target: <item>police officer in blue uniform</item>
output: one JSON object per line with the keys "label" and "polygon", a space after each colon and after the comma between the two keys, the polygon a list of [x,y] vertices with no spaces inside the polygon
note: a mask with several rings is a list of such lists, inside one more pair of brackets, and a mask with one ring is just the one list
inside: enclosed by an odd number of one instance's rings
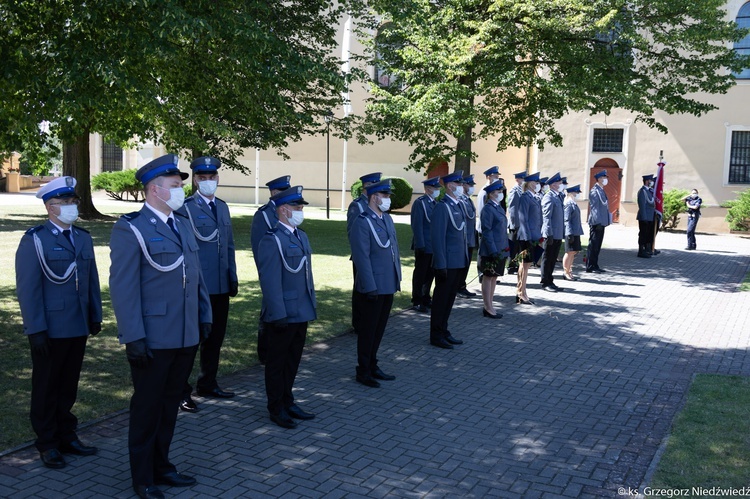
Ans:
{"label": "police officer in blue uniform", "polygon": [[549,190],[544,196],[541,202],[542,216],[542,237],[544,237],[544,250],[541,260],[541,284],[544,291],[555,292],[562,290],[554,282],[553,274],[564,236],[564,209],[563,202],[560,197],[562,181],[560,174],[556,173],[547,180]]}
{"label": "police officer in blue uniform", "polygon": [[517,226],[516,241],[518,245],[518,253],[522,254],[517,276],[516,304],[534,304],[533,300],[529,299],[526,288],[527,284],[529,269],[535,258],[535,252],[543,240],[541,231],[542,223],[542,214],[541,205],[538,195],[540,188],[540,176],[538,172],[524,177],[523,191],[517,206]]}
{"label": "police officer in blue uniform", "polygon": [[485,188],[493,183],[497,182],[500,179],[499,166],[493,166],[483,172],[486,178],[486,182],[482,189],[478,192],[476,203],[476,214],[475,227],[479,235],[482,231],[481,226],[481,211],[487,201],[487,197]]}
{"label": "police officer in blue uniform", "polygon": [[472,292],[467,289],[467,284],[466,280],[473,260],[474,251],[478,246],[478,236],[476,228],[477,212],[471,197],[474,193],[475,183],[473,175],[469,175],[462,178],[462,185],[464,193],[460,200],[466,222],[465,228],[468,250],[469,262],[460,277],[459,289],[457,295],[462,297],[469,298],[476,296],[476,293]]}
{"label": "police officer in blue uniform", "polygon": [[354,285],[355,295],[360,311],[367,320],[362,322],[357,341],[357,357],[356,380],[363,385],[376,388],[380,386],[378,380],[394,380],[395,376],[384,373],[379,366],[377,355],[389,317],[395,292],[400,290],[401,270],[398,241],[394,224],[388,212],[390,208],[391,180],[383,180],[367,187],[368,206],[363,213],[353,221],[349,237],[353,262],[357,269],[357,276]]}
{"label": "police officer in blue uniform", "polygon": [[101,331],[102,309],[99,279],[91,236],[85,229],[71,224],[78,218],[78,198],[75,192],[76,180],[67,176],[55,179],[41,188],[36,196],[44,201],[49,220],[43,224],[29,229],[21,239],[16,255],[16,291],[23,322],[23,331],[30,343],[32,364],[32,380],[30,420],[37,437],[35,444],[44,465],[51,468],[63,468],[66,464],[61,452],[85,456],[96,454],[97,448],[82,444],[76,435],[77,419],[71,411],[77,397],[78,383],[88,337]]}
{"label": "police officer in blue uniform", "polygon": [[590,229],[589,243],[587,253],[586,272],[601,273],[605,271],[599,265],[599,255],[603,241],[605,229],[611,222],[612,216],[609,210],[608,199],[604,188],[608,182],[606,170],[602,170],[594,175],[596,183],[589,192],[589,205],[588,222]]}
{"label": "police officer in blue uniform", "polygon": [[502,314],[496,312],[494,305],[494,295],[498,277],[504,275],[505,262],[509,254],[509,245],[507,227],[507,220],[505,211],[501,204],[504,196],[504,183],[501,179],[483,188],[487,198],[480,216],[482,228],[479,250],[480,262],[480,271],[488,278],[482,280],[483,316],[492,319],[502,319]]}
{"label": "police officer in blue uniform", "polygon": [[[276,206],[272,199],[277,194],[285,190],[290,188],[290,175],[285,175],[272,180],[265,184],[268,188],[270,192],[270,198],[268,202],[260,207],[254,214],[251,229],[251,247],[255,263],[257,269],[257,250],[260,241],[267,231],[274,229],[279,221],[276,212]],[[267,351],[266,342],[266,338],[263,321],[259,317],[258,326],[257,352],[260,363],[264,365]]]}
{"label": "police officer in blue uniform", "polygon": [[638,250],[637,257],[650,259],[654,236],[655,206],[655,202],[653,189],[654,177],[652,174],[642,176],[643,185],[639,190],[637,196],[637,206],[638,204],[637,218],[639,226],[638,243]]}
{"label": "police officer in blue uniform", "polygon": [[182,181],[189,176],[178,169],[178,156],[169,154],[152,160],[136,172],[136,178],[144,185],[145,205],[140,211],[122,216],[114,225],[110,242],[111,255],[110,286],[112,303],[117,321],[119,342],[125,345],[134,389],[130,404],[130,420],[128,442],[133,487],[138,497],[157,498],[164,496],[157,485],[190,486],[196,483],[195,478],[177,472],[175,465],[169,461],[169,450],[174,432],[178,409],[200,339],[206,340],[211,331],[212,314],[209,293],[202,276],[199,249],[188,219],[178,213],[184,202]]}
{"label": "police officer in blue uniform", "polygon": [[435,206],[435,200],[440,194],[440,177],[433,177],[422,181],[424,188],[424,194],[416,199],[412,206],[410,217],[412,234],[412,248],[415,253],[415,264],[412,279],[412,303],[416,311],[424,313],[428,312],[431,306],[431,297],[430,293],[434,277],[432,266],[432,246],[430,234],[430,227],[433,210]]}
{"label": "police officer in blue uniform", "polygon": [[436,283],[431,313],[430,330],[430,344],[440,348],[451,349],[464,341],[454,338],[448,328],[448,322],[460,283],[462,273],[469,261],[466,233],[466,221],[460,199],[463,194],[462,182],[463,172],[459,170],[441,177],[446,194],[434,209],[431,227],[431,237],[433,249],[433,265]]}
{"label": "police officer in blue uniform", "polygon": [[[186,217],[198,244],[203,277],[210,297],[213,321],[211,334],[208,339],[200,344],[200,370],[196,383],[197,394],[202,397],[231,398],[236,394],[221,389],[216,380],[219,364],[221,348],[225,337],[228,318],[230,297],[236,296],[238,292],[238,281],[235,257],[235,248],[230,213],[227,204],[215,195],[219,182],[218,170],[222,163],[216,158],[205,156],[193,159],[190,166],[193,172],[193,184],[196,191],[178,212]],[[192,387],[188,383],[180,408],[187,412],[194,412],[199,409],[191,397]]]}
{"label": "police officer in blue uniform", "polygon": [[699,196],[698,189],[692,189],[691,194],[687,196],[683,199],[686,204],[688,213],[687,234],[687,240],[688,242],[686,250],[697,250],[695,233],[698,221],[701,215],[701,211],[702,200]]}
{"label": "police officer in blue uniform", "polygon": [[[350,234],[353,221],[366,210],[368,203],[366,192],[366,188],[375,183],[380,182],[382,174],[381,172],[373,172],[359,177],[362,184],[362,190],[360,196],[352,201],[347,208],[347,236]],[[352,311],[352,324],[355,334],[358,334],[364,319],[359,310],[354,288],[353,288],[351,297]],[[354,283],[356,278],[357,271],[356,266],[353,261],[352,266]]]}
{"label": "police officer in blue uniform", "polygon": [[570,281],[577,281],[578,279],[572,275],[572,266],[575,256],[581,249],[581,242],[580,238],[584,233],[581,222],[581,212],[576,201],[581,192],[580,185],[575,185],[567,188],[567,196],[563,205],[565,230],[564,232],[565,238],[565,254],[563,258],[564,279]]}
{"label": "police officer in blue uniform", "polygon": [[306,233],[298,227],[304,221],[303,206],[307,204],[302,195],[303,186],[295,186],[272,196],[278,219],[277,226],[265,234],[258,245],[257,261],[262,297],[261,318],[266,325],[268,350],[265,366],[265,383],[267,398],[267,406],[271,421],[284,428],[294,428],[298,425],[294,419],[308,420],[316,416],[305,411],[295,404],[292,390],[305,343],[308,322],[317,318],[315,293],[311,263],[311,248]]}
{"label": "police officer in blue uniform", "polygon": [[516,257],[519,245],[515,243],[518,226],[518,221],[517,210],[523,190],[522,186],[527,175],[527,171],[522,171],[514,174],[515,185],[508,191],[506,204],[507,208],[508,228],[509,233],[510,251],[508,270],[508,274],[517,274],[519,266]]}

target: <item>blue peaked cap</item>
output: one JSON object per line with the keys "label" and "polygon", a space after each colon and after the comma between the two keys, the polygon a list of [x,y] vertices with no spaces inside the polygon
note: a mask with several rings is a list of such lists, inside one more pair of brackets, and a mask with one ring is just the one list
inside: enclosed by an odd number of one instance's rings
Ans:
{"label": "blue peaked cap", "polygon": [[601,170],[601,171],[597,173],[594,175],[595,179],[598,179],[603,176],[607,177],[607,173],[606,170]]}
{"label": "blue peaked cap", "polygon": [[440,183],[440,178],[441,177],[437,176],[422,181],[422,183],[426,186],[439,187]]}
{"label": "blue peaked cap", "polygon": [[538,172],[533,174],[527,175],[524,178],[524,182],[528,182],[532,181],[536,182],[540,182],[540,177]]}
{"label": "blue peaked cap", "polygon": [[462,183],[468,184],[469,185],[475,185],[474,176],[475,175],[471,174],[462,178]]}
{"label": "blue peaked cap", "polygon": [[220,160],[216,158],[207,156],[203,156],[195,159],[191,162],[190,167],[193,171],[194,176],[196,174],[216,173],[221,166]]}
{"label": "blue peaked cap", "polygon": [[366,183],[373,183],[380,182],[382,174],[381,172],[374,172],[362,176],[361,175],[360,180],[363,184]]}
{"label": "blue peaked cap", "polygon": [[493,183],[485,187],[484,186],[484,191],[488,193],[498,190],[504,189],[504,182],[501,180],[498,181]]}
{"label": "blue peaked cap", "polygon": [[526,171],[522,171],[514,174],[514,178],[518,179],[519,178],[524,178],[529,175],[528,174]]}
{"label": "blue peaked cap", "polygon": [[271,197],[276,206],[280,206],[284,204],[297,205],[305,205],[310,204],[305,201],[302,195],[303,186],[294,186],[280,192]]}
{"label": "blue peaked cap", "polygon": [[580,187],[580,184],[573,186],[567,188],[567,192],[581,193]]}
{"label": "blue peaked cap", "polygon": [[392,193],[392,185],[390,179],[386,179],[379,182],[370,185],[365,189],[368,196],[373,194],[377,192],[381,192]]}
{"label": "blue peaked cap", "polygon": [[561,177],[559,172],[557,173],[547,179],[546,184],[551,184],[562,181],[562,177]]}
{"label": "blue peaked cap", "polygon": [[156,177],[163,176],[179,175],[183,181],[188,178],[188,174],[180,171],[178,166],[179,160],[178,156],[174,154],[168,154],[153,160],[140,168],[136,173],[136,177],[144,186]]}
{"label": "blue peaked cap", "polygon": [[463,176],[463,172],[462,170],[458,170],[442,177],[441,178],[441,179],[444,185],[445,184],[449,182],[455,182],[459,183],[462,182]]}
{"label": "blue peaked cap", "polygon": [[285,176],[282,176],[277,178],[270,181],[265,184],[270,190],[285,190],[291,188],[290,182],[291,178],[290,174]]}
{"label": "blue peaked cap", "polygon": [[41,198],[45,203],[50,199],[57,197],[71,197],[76,196],[75,187],[77,182],[75,178],[70,176],[62,176],[64,177],[59,177],[42,186],[36,194],[36,198]]}
{"label": "blue peaked cap", "polygon": [[494,174],[499,174],[499,167],[497,166],[493,166],[483,172],[485,176],[488,176]]}

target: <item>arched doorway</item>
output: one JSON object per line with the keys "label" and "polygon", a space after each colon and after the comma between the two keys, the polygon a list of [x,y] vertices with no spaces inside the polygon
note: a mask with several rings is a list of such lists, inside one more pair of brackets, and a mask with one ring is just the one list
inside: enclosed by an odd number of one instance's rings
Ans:
{"label": "arched doorway", "polygon": [[590,171],[590,185],[593,186],[596,182],[594,174],[602,170],[607,170],[608,183],[604,189],[608,199],[609,208],[613,215],[613,223],[619,222],[620,195],[621,191],[622,171],[617,162],[610,158],[603,158],[598,161]]}

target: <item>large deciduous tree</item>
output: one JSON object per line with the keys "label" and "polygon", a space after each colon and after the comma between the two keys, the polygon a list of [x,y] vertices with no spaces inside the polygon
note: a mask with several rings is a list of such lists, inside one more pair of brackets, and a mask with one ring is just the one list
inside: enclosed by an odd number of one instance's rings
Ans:
{"label": "large deciduous tree", "polygon": [[370,45],[369,60],[385,78],[373,83],[362,136],[393,137],[413,145],[409,167],[420,170],[436,160],[455,158],[455,168],[470,171],[473,142],[480,139],[497,140],[497,149],[562,143],[562,138],[555,128],[555,120],[572,110],[607,114],[614,108],[628,109],[649,126],[665,130],[654,118],[654,111],[700,115],[715,107],[701,99],[707,94],[723,94],[735,83],[730,73],[750,64],[750,60],[734,53],[731,43],[743,37],[743,32],[727,19],[722,0],[451,0],[372,0],[369,4],[375,13],[368,28],[378,32]]}
{"label": "large deciduous tree", "polygon": [[85,219],[100,216],[90,199],[89,133],[101,133],[106,139],[124,145],[136,139],[150,139],[175,151],[188,151],[188,155],[209,154],[220,156],[230,167],[241,168],[237,158],[243,148],[251,147],[280,149],[301,136],[322,129],[323,117],[339,103],[348,78],[340,72],[340,61],[333,56],[336,28],[349,2],[332,3],[324,0],[289,0],[282,2],[227,0],[116,0],[89,3],[83,0],[46,0],[26,1],[0,0],[0,125],[0,145],[18,144],[18,136],[46,138],[37,132],[40,122],[49,123],[49,135],[63,141],[63,173],[76,176],[82,201],[81,214]]}

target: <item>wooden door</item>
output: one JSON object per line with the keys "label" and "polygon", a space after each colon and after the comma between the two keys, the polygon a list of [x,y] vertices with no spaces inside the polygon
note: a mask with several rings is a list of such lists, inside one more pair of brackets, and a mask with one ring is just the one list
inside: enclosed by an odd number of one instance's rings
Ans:
{"label": "wooden door", "polygon": [[590,187],[596,183],[595,174],[603,170],[607,171],[608,184],[604,188],[606,194],[608,199],[609,209],[613,214],[613,223],[619,222],[619,213],[621,193],[622,175],[622,170],[616,162],[610,158],[605,158],[598,161],[590,171]]}

